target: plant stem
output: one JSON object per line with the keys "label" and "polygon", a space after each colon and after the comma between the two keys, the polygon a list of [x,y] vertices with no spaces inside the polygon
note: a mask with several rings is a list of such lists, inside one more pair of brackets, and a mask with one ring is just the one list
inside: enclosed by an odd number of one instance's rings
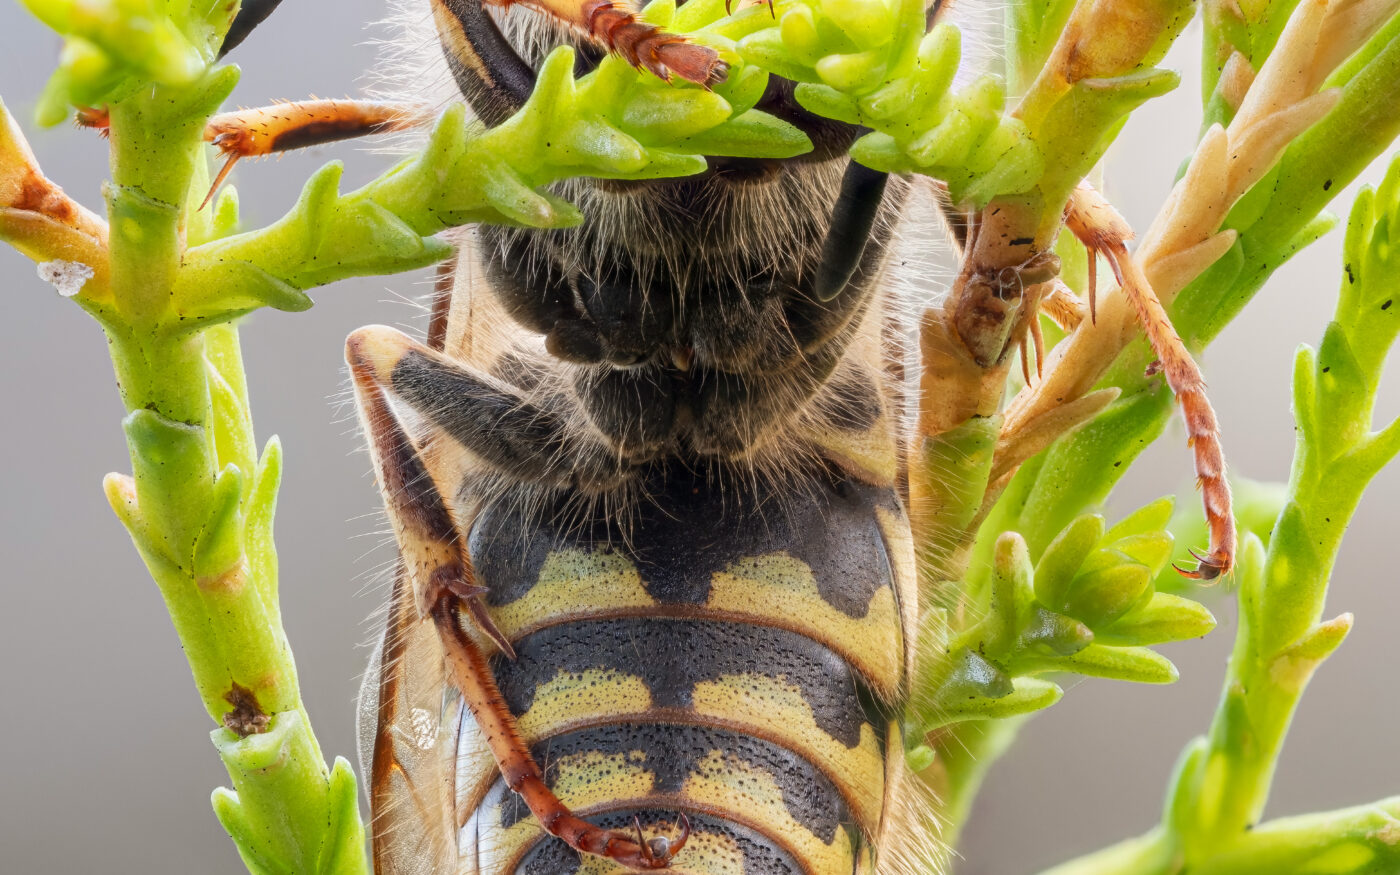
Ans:
{"label": "plant stem", "polygon": [[920,774],[938,794],[941,818],[944,824],[940,838],[951,847],[956,847],[977,796],[988,773],[1015,740],[1021,728],[1030,719],[1028,714],[1000,719],[969,721],[945,727],[928,740],[938,754],[934,765]]}
{"label": "plant stem", "polygon": [[[281,452],[275,440],[258,461],[236,328],[225,324],[199,329],[187,324],[175,305],[187,238],[206,236],[208,219],[190,216],[191,190],[207,184],[200,139],[205,121],[227,95],[237,74],[225,67],[188,86],[159,86],[139,90],[111,107],[112,176],[107,195],[111,231],[109,258],[114,311],[102,317],[127,417],[124,421],[133,475],[108,477],[108,496],[142,554],[163,595],[207,712],[224,726],[213,734],[237,791],[216,792],[215,808],[251,871],[260,873],[367,872],[353,776],[342,760],[333,772],[326,763],[298,693],[296,670],[277,607],[277,566],[271,531]],[[207,294],[234,294],[235,289],[214,287]]]}
{"label": "plant stem", "polygon": [[[1273,172],[1231,214],[1225,225],[1240,232],[1235,248],[1176,297],[1173,317],[1183,336],[1198,349],[1220,332],[1280,264],[1331,226],[1319,210],[1400,131],[1392,105],[1400,96],[1400,19],[1391,19],[1326,84],[1343,88],[1338,106],[1290,145]],[[1172,412],[1171,397],[1158,382],[1145,376],[1152,354],[1140,340],[1126,347],[1098,386],[1119,388],[1122,394],[1090,424],[1067,435],[1018,472],[984,524],[974,547],[970,568],[989,569],[994,544],[1002,531],[1020,531],[1037,561],[1046,544],[1076,516],[1101,503],[1138,454],[1162,433]],[[980,770],[995,750],[978,750],[986,736],[974,734],[937,747],[952,773],[975,762]],[[1249,49],[1256,68],[1270,55],[1287,15],[1271,8]],[[973,574],[962,586],[975,605],[986,588],[986,574]],[[1016,50],[1034,53],[1042,37],[1034,33],[1032,39],[1015,42]],[[950,774],[949,786],[976,787],[976,780]],[[1015,20],[1037,26],[1042,19],[1024,9]],[[1053,20],[1052,4],[1033,4],[1046,21]],[[1002,230],[990,236],[990,246],[1016,236]],[[1356,147],[1342,150],[1331,147],[1343,136]],[[951,744],[967,745],[971,751],[954,750]],[[1250,200],[1267,199],[1267,208]]]}
{"label": "plant stem", "polygon": [[1309,871],[1343,874],[1384,871],[1378,860],[1396,860],[1400,836],[1391,820],[1394,802],[1333,814],[1316,815],[1259,827],[1284,739],[1304,690],[1319,665],[1343,642],[1351,626],[1350,614],[1322,621],[1329,581],[1345,529],[1371,479],[1400,451],[1400,420],[1375,433],[1370,429],[1383,361],[1400,333],[1400,314],[1392,313],[1393,281],[1400,259],[1391,233],[1400,223],[1400,160],[1395,161],[1377,193],[1362,191],[1352,211],[1345,248],[1346,270],[1336,314],[1317,352],[1303,347],[1295,361],[1294,402],[1298,438],[1287,501],[1275,524],[1267,552],[1257,537],[1247,537],[1242,555],[1239,596],[1240,623],[1220,702],[1207,736],[1188,745],[1170,788],[1162,826],[1146,839],[1057,867],[1054,875],[1183,875]]}

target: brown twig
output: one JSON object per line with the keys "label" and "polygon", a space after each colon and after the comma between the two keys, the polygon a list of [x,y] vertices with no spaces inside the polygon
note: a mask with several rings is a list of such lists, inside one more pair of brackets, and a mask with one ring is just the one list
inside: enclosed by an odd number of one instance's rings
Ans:
{"label": "brown twig", "polygon": [[[1131,258],[1121,249],[1115,258],[1117,268],[1130,287],[1102,294],[1094,316],[1050,352],[1042,379],[1018,395],[1006,409],[1005,430],[1012,436],[1055,407],[1089,393],[1129,341],[1161,318],[1150,313],[1141,321],[1144,288],[1155,293],[1151,299],[1163,314],[1178,292],[1236,244],[1236,231],[1219,229],[1230,209],[1272,167],[1290,142],[1331,110],[1340,96],[1338,90],[1317,91],[1339,62],[1353,53],[1394,10],[1395,2],[1368,3],[1363,0],[1301,0],[1273,51],[1256,76],[1241,56],[1230,68],[1230,100],[1240,107],[1227,128],[1216,125],[1206,132],[1185,171]],[[1189,431],[1202,437],[1193,442],[1209,516],[1222,517],[1223,467],[1211,462],[1220,455],[1218,444],[1206,437],[1217,429],[1190,371],[1164,357],[1161,365],[1182,400]],[[1220,563],[1215,551],[1233,538],[1222,518],[1212,533],[1212,554],[1204,561]]]}
{"label": "brown twig", "polygon": [[94,301],[106,294],[108,280],[107,226],[105,221],[68,196],[59,186],[45,176],[21,131],[0,102],[0,237],[37,262],[59,261],[83,265],[92,270],[92,275],[79,293],[85,300]]}

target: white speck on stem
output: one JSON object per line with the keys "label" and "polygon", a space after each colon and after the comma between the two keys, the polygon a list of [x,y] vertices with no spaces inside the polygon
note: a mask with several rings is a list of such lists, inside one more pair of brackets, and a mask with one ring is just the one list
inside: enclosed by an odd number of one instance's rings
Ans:
{"label": "white speck on stem", "polygon": [[77,294],[88,280],[92,278],[95,272],[93,267],[84,263],[59,260],[41,262],[37,269],[39,277],[54,286],[61,296],[71,297]]}

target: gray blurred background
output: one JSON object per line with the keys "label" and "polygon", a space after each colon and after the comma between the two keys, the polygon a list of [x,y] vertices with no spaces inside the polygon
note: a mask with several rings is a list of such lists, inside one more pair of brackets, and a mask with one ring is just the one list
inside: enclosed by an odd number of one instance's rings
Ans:
{"label": "gray blurred background", "polygon": [[[0,358],[5,410],[0,420],[0,872],[239,873],[245,871],[209,808],[209,792],[227,780],[158,593],[100,493],[104,473],[128,468],[109,360],[96,324],[38,279],[31,262],[0,245]],[[404,301],[425,292],[426,274],[348,282],[314,292],[317,307],[305,314],[259,313],[245,322],[244,345],[260,438],[280,434],[287,456],[278,517],[283,609],[310,712],[327,754],[353,756],[354,698],[370,632],[365,621],[383,595],[374,574],[389,560],[368,465],[345,400],[341,347],[348,331],[373,321],[421,326],[420,313]],[[1216,599],[1220,628],[1205,640],[1165,648],[1182,672],[1182,681],[1164,689],[1086,680],[1034,722],[994,772],[968,827],[960,872],[975,875],[1026,874],[1150,827],[1177,751],[1210,720],[1235,624],[1233,603]],[[1328,611],[1358,616],[1353,636],[1321,671],[1295,722],[1268,814],[1275,816],[1350,805],[1400,793],[1400,697],[1394,684],[1400,599],[1394,555],[1400,511],[1400,470],[1392,469],[1372,488],[1347,538]],[[1294,260],[1210,351],[1205,363],[1233,467],[1257,479],[1286,479],[1292,448],[1287,376],[1296,345],[1316,342],[1332,309],[1340,265],[1340,229]],[[231,57],[246,71],[233,100],[248,107],[275,98],[353,95],[376,54],[366,25],[385,14],[384,0],[289,1]],[[38,132],[29,120],[60,43],[14,2],[0,3],[0,94],[27,129],[47,174],[88,206],[99,207],[106,151],[97,137],[65,127]],[[1198,117],[1194,29],[1168,61],[1188,78],[1178,92],[1149,106],[1123,133],[1109,163],[1109,193],[1137,227],[1145,228],[1194,140]],[[347,161],[346,191],[384,169],[387,160],[351,144],[242,166],[236,175],[247,224],[264,224],[285,212],[308,174],[333,156]],[[1121,510],[1170,491],[1190,494],[1190,458],[1178,427],[1139,463],[1114,501]],[[1393,374],[1384,386],[1381,414],[1400,414],[1400,385]],[[1354,192],[1348,189],[1335,202],[1343,213]]]}

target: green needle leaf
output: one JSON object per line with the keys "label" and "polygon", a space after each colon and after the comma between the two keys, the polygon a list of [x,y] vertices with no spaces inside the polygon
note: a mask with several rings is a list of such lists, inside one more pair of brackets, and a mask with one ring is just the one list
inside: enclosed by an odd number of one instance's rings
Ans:
{"label": "green needle leaf", "polygon": [[1070,587],[1081,565],[1104,536],[1105,522],[1102,516],[1095,514],[1087,514],[1076,519],[1057,536],[1044,551],[1035,571],[1035,590],[1038,601],[1054,610],[1062,609],[1068,602]]}

